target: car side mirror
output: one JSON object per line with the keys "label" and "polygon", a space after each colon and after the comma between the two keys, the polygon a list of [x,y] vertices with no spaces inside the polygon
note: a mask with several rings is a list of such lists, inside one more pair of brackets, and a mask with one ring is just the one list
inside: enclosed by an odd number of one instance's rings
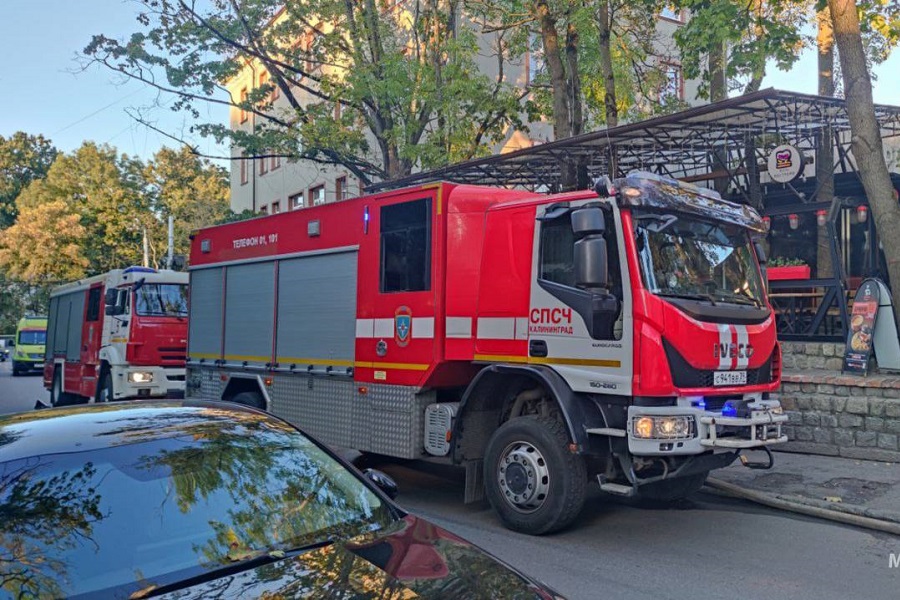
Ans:
{"label": "car side mirror", "polygon": [[595,288],[608,288],[608,261],[606,240],[598,235],[592,235],[576,242],[574,248],[575,283],[578,287],[590,289]]}
{"label": "car side mirror", "polygon": [[369,468],[363,472],[367,479],[374,484],[391,499],[395,499],[398,493],[398,488],[396,482],[389,476],[383,472],[378,470]]}

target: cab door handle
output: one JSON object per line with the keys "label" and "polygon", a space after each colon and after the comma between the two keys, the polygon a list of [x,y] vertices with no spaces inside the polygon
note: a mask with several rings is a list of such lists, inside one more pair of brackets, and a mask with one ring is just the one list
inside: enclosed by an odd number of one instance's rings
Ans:
{"label": "cab door handle", "polygon": [[542,340],[529,340],[529,355],[533,357],[547,357],[548,353],[548,349],[546,341]]}

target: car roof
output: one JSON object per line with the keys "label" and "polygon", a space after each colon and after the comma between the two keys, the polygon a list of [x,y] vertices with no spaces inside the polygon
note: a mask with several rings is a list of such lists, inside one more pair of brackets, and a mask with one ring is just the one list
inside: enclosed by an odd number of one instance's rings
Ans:
{"label": "car roof", "polygon": [[241,419],[242,415],[276,423],[281,421],[261,411],[241,405],[219,402],[181,400],[177,401],[133,401],[63,407],[0,416],[0,463],[29,457],[63,453],[91,451],[142,443],[152,440],[168,439],[184,435],[185,429],[214,420],[227,422]]}

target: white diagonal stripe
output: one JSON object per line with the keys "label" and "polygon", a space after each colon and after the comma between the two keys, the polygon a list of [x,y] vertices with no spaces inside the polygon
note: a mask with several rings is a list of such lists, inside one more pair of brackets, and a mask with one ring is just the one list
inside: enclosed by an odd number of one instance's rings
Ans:
{"label": "white diagonal stripe", "polygon": [[730,351],[731,343],[731,332],[730,325],[726,324],[718,324],[717,326],[719,334],[719,364],[718,368],[721,370],[731,370],[731,365]]}
{"label": "white diagonal stripe", "polygon": [[749,338],[746,326],[742,325],[734,325],[737,335],[738,352],[737,365],[737,369],[746,369],[749,364],[749,358],[746,352],[749,341]]}

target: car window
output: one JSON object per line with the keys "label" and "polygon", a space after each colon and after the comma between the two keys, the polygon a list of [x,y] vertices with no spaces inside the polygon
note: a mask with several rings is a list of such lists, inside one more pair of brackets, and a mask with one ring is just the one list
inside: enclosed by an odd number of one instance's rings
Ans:
{"label": "car window", "polygon": [[392,521],[392,512],[371,490],[315,444],[285,424],[253,413],[215,417],[215,409],[196,409],[142,422],[138,418],[115,434],[123,443],[105,449],[26,458],[0,463],[0,552],[22,564],[27,575],[19,584],[25,596],[128,595],[149,585],[163,585],[269,551],[307,545],[327,538],[351,536],[380,529]]}

